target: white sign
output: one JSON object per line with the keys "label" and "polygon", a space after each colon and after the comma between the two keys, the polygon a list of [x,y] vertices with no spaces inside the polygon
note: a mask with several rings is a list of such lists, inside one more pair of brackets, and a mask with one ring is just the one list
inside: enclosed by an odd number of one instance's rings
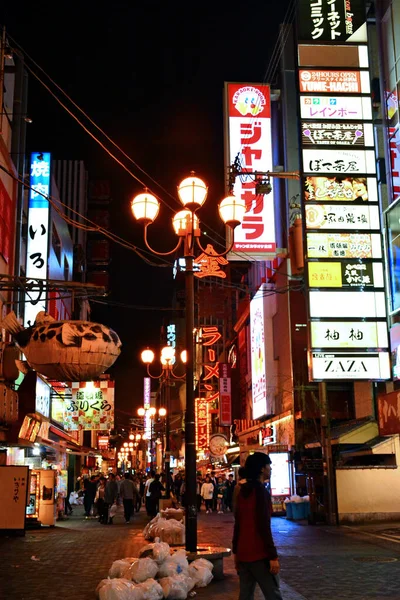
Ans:
{"label": "white sign", "polygon": [[[259,172],[272,171],[272,160],[270,103],[270,89],[268,85],[258,84],[237,84],[227,83],[225,89],[227,106],[228,140],[228,147],[229,163],[233,164],[238,156],[242,171]],[[233,251],[245,253],[261,260],[271,256],[275,256],[276,244],[275,236],[274,197],[273,192],[267,195],[256,193],[256,184],[254,175],[242,175],[234,180],[234,195],[243,199],[246,204],[246,211],[242,224],[235,229],[235,240]],[[231,259],[239,259],[243,260],[243,256],[237,257],[230,255]]]}
{"label": "white sign", "polygon": [[253,419],[257,419],[266,414],[267,407],[266,388],[266,367],[265,354],[266,350],[265,343],[264,320],[264,297],[263,288],[261,288],[250,302],[250,325],[251,347],[252,396]]}
{"label": "white sign", "polygon": [[46,383],[37,375],[36,382],[36,390],[35,411],[39,413],[48,418],[50,417],[50,386]]}
{"label": "white sign", "polygon": [[307,249],[307,254],[308,258],[341,258],[345,259],[354,258],[373,258],[377,259],[382,258],[382,252],[381,235],[377,233],[312,233],[308,232],[306,235]]}
{"label": "white sign", "polygon": [[318,149],[304,149],[302,153],[303,155],[303,161],[304,171],[308,173],[319,174],[327,173],[350,174],[374,174],[376,171],[376,162],[374,150],[366,150],[356,149],[352,150],[342,149],[328,150],[316,148]]}
{"label": "white sign", "polygon": [[390,379],[390,358],[388,352],[358,353],[325,353],[313,352],[311,368],[312,379],[319,380],[379,380]]}
{"label": "white sign", "polygon": [[354,291],[309,291],[309,302],[310,318],[386,318],[386,300],[384,292]]}
{"label": "white sign", "polygon": [[364,205],[317,204],[307,204],[305,208],[306,216],[306,229],[356,230],[375,230],[379,231],[380,225],[379,211],[378,206]]}
{"label": "white sign", "polygon": [[337,93],[350,93],[354,94],[363,93],[370,93],[369,71],[329,70],[305,69],[299,71],[299,78],[300,92],[320,92],[336,94]]}
{"label": "white sign", "polygon": [[311,348],[388,348],[388,334],[386,321],[378,322],[352,321],[348,322],[328,321],[311,321],[310,325],[311,333]]}
{"label": "white sign", "polygon": [[[48,246],[49,234],[49,203],[47,198],[50,192],[51,171],[50,169],[51,157],[50,153],[32,153],[30,165],[30,183],[28,217],[27,253],[26,266],[26,277],[31,278],[47,279]],[[37,303],[31,294],[25,294],[25,307],[24,322],[25,326],[34,323],[37,313],[42,310],[47,310],[45,301]]]}
{"label": "white sign", "polygon": [[271,496],[281,496],[279,495],[289,496],[291,492],[290,483],[290,469],[288,453],[268,453],[271,460],[271,477],[270,481],[271,491]]}
{"label": "white sign", "polygon": [[303,96],[300,97],[300,113],[302,119],[309,119],[356,120],[372,120],[372,109],[371,98],[368,96],[359,97],[347,96]]}

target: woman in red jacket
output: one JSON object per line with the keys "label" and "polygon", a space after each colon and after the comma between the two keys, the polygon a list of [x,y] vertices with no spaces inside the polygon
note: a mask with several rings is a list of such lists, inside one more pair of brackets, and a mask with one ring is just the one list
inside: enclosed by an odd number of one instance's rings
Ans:
{"label": "woman in red jacket", "polygon": [[253,600],[256,583],[258,583],[266,600],[282,600],[279,584],[279,575],[280,566],[271,531],[271,517],[272,509],[270,496],[265,486],[265,481],[270,478],[271,462],[267,454],[257,452],[248,456],[245,464],[246,476],[246,482],[241,487],[237,498],[235,510],[235,520],[233,540],[233,549],[235,564],[240,579],[240,593],[239,600]]}

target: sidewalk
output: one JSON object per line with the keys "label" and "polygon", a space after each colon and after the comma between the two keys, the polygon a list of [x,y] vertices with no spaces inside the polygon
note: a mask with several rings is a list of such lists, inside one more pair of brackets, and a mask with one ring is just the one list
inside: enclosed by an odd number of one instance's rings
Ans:
{"label": "sidewalk", "polygon": [[[308,526],[306,522],[292,522],[282,518],[273,518],[272,523],[274,536],[282,564],[281,580],[284,600],[400,600],[400,523],[360,527],[344,527]],[[96,519],[84,519],[82,507],[74,507],[74,513],[68,520],[60,522],[53,528],[27,531],[24,538],[0,538],[0,600],[57,600],[61,597],[71,600],[94,600],[96,585],[106,576],[113,561],[122,557],[135,555],[145,542],[141,533],[148,520],[144,510],[134,516],[133,524],[125,525],[121,507],[112,526],[98,524]],[[215,544],[230,546],[234,519],[231,514],[218,515],[201,512],[198,521],[198,545]],[[224,559],[225,579],[197,591],[197,600],[214,597],[220,600],[238,600],[238,581],[232,558]],[[261,599],[261,594],[256,594],[256,600]]]}

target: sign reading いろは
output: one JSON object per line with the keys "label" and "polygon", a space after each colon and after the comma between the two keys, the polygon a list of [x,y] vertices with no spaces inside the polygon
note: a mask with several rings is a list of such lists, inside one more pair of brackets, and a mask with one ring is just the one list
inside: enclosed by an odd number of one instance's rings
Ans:
{"label": "sign reading \u3044\u308d\u306f", "polygon": [[72,382],[72,398],[64,401],[64,426],[66,430],[108,430],[113,428],[114,424],[114,390],[115,382],[108,380],[92,382]]}

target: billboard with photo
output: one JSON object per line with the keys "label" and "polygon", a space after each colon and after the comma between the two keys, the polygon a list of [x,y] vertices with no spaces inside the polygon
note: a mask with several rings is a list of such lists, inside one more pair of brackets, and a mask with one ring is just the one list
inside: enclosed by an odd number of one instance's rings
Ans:
{"label": "billboard with photo", "polygon": [[368,177],[336,174],[338,175],[309,175],[304,177],[303,187],[304,199],[308,202],[314,201],[319,202],[351,202],[360,203],[367,202],[376,203],[378,200],[376,177]]}

